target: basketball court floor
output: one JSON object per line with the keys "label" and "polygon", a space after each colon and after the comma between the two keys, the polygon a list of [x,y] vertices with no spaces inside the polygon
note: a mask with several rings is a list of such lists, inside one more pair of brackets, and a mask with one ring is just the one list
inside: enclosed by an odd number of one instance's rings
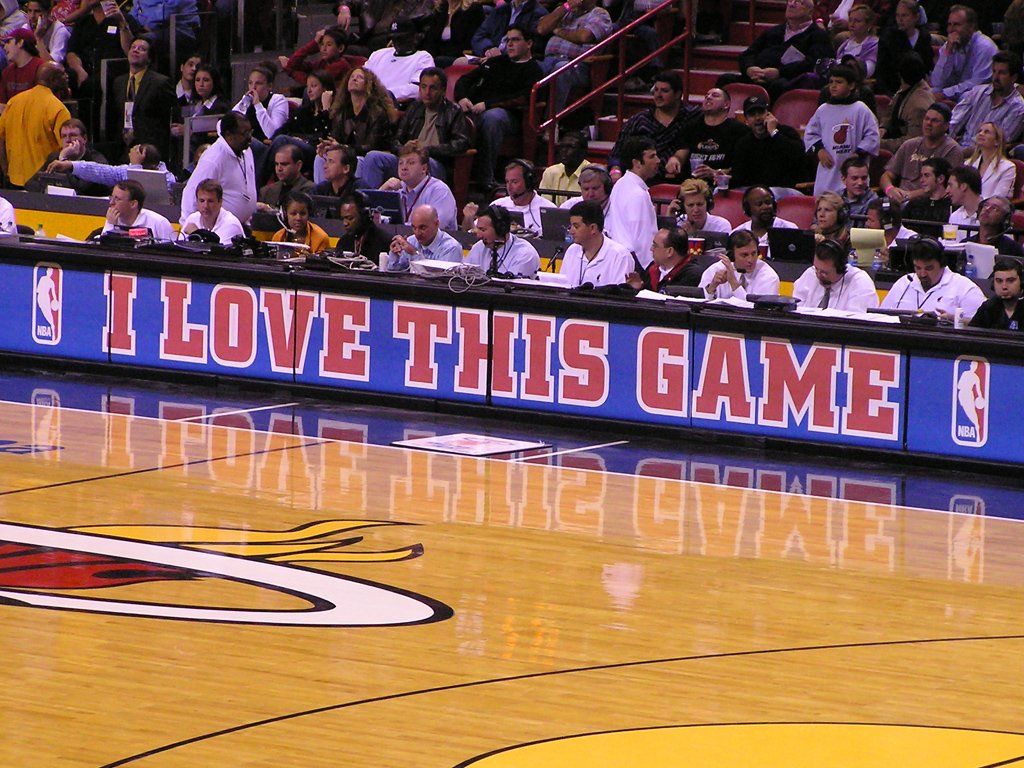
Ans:
{"label": "basketball court floor", "polygon": [[[398,766],[500,768],[603,766],[990,768],[1024,764],[1024,522],[1017,478],[865,464],[623,434],[482,421],[279,397],[7,372],[0,379],[0,641],[6,679],[0,695],[0,765],[21,768],[287,766]],[[541,442],[545,447],[481,458],[392,446],[392,442],[468,433]]]}

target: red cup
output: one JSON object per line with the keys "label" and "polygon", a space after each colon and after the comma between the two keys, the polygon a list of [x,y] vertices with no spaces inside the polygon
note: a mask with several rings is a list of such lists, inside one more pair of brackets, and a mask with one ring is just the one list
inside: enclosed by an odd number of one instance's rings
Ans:
{"label": "red cup", "polygon": [[767,259],[768,255],[768,245],[760,245],[759,243],[758,248],[759,258],[763,260]]}
{"label": "red cup", "polygon": [[694,237],[690,237],[688,240],[688,253],[691,258],[696,258],[702,255],[704,251],[704,238]]}

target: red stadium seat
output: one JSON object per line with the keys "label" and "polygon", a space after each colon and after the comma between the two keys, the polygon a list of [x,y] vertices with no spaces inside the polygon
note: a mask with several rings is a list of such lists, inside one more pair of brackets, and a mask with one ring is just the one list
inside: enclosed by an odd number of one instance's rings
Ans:
{"label": "red stadium seat", "polygon": [[733,113],[739,116],[743,114],[743,103],[749,96],[759,96],[764,99],[765,103],[770,103],[770,99],[767,91],[762,86],[751,83],[732,83],[725,86],[724,90],[729,93],[731,100],[731,106]]}
{"label": "red stadium seat", "polygon": [[1020,207],[1024,202],[1024,161],[1015,159],[1012,159],[1016,169],[1015,178],[1012,191],[1012,201],[1015,207]]}
{"label": "red stadium seat", "polygon": [[748,220],[749,217],[743,212],[742,203],[743,192],[731,190],[724,193],[720,192],[716,193],[713,198],[714,202],[713,211],[714,214],[726,218],[735,227]]}
{"label": "red stadium seat", "polygon": [[819,91],[811,89],[794,89],[781,95],[772,106],[772,112],[781,124],[787,125],[797,130],[802,134],[807,124],[817,108],[820,96]]}
{"label": "red stadium seat", "polygon": [[445,72],[447,76],[447,85],[446,96],[449,100],[454,101],[455,86],[459,79],[465,74],[476,69],[477,65],[471,64],[463,65],[452,65],[446,68]]}
{"label": "red stadium seat", "polygon": [[802,229],[812,228],[815,215],[816,201],[814,197],[809,195],[795,195],[778,200],[777,216],[792,222]]}
{"label": "red stadium seat", "polygon": [[872,188],[877,188],[886,165],[894,154],[890,151],[885,149],[880,149],[878,155],[870,159],[869,164],[869,183]]}
{"label": "red stadium seat", "polygon": [[672,200],[674,200],[679,190],[679,185],[668,183],[653,185],[649,190],[651,197],[655,204],[659,216],[664,215],[669,215],[668,211],[668,207]]}

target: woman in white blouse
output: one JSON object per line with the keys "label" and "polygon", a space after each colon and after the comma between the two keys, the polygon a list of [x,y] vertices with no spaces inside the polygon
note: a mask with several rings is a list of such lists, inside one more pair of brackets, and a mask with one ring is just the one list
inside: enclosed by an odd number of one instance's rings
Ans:
{"label": "woman in white blouse", "polygon": [[255,166],[261,176],[266,175],[260,172],[265,160],[271,140],[285,124],[289,117],[289,105],[286,97],[281,94],[274,93],[272,89],[277,70],[269,61],[253,67],[250,72],[247,85],[248,90],[234,107],[233,111],[243,114],[248,118],[253,130],[252,146]]}
{"label": "woman in white blouse", "polygon": [[983,122],[979,128],[975,142],[975,150],[965,163],[978,169],[982,179],[982,198],[988,198],[994,196],[1012,198],[1012,194],[1016,172],[1016,165],[1006,157],[1004,134],[1001,128],[993,122]]}

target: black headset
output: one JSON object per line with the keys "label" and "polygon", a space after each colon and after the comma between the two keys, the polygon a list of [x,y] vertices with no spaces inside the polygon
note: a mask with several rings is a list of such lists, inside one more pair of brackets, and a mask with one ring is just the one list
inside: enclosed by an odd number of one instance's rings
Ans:
{"label": "black headset", "polygon": [[837,273],[841,276],[847,272],[849,256],[847,249],[839,242],[833,239],[826,239],[819,244],[816,249],[815,256],[821,259],[831,261]]}
{"label": "black headset", "polygon": [[536,170],[532,163],[522,158],[516,158],[509,161],[508,165],[520,167],[522,170],[524,182],[528,190],[532,191],[536,191]]}
{"label": "black headset", "polygon": [[[1012,228],[1013,210],[1012,202],[999,224],[999,229],[1003,234]],[[993,198],[1006,200],[1007,199],[997,195],[993,195],[988,198],[984,199],[980,202],[978,210],[980,211],[988,201],[993,199]]]}
{"label": "black headset", "polygon": [[[850,220],[850,209],[847,202],[844,200],[836,212],[837,218],[837,227],[841,229],[845,228],[848,224]],[[825,242],[831,242],[830,240]]]}
{"label": "black headset", "polygon": [[754,185],[746,189],[742,198],[742,208],[743,212],[748,218],[751,217],[750,203],[749,201],[753,190],[763,189],[768,191],[771,198],[773,210],[773,214],[777,213],[777,201],[773,191],[769,187],[758,185]]}
{"label": "black headset", "polygon": [[909,262],[912,266],[914,259],[921,259],[926,260],[937,259],[941,267],[948,267],[952,263],[948,252],[937,239],[929,236],[915,236],[911,241],[907,256]]}
{"label": "black headset", "polygon": [[[588,165],[581,170],[580,175],[587,172],[597,175],[601,178],[606,195],[610,195],[613,186],[613,182],[609,173],[604,167],[597,165]],[[524,168],[524,181],[526,172]]]}
{"label": "black headset", "polygon": [[506,209],[499,206],[489,206],[478,213],[477,216],[488,216],[490,219],[496,234],[501,240],[507,237],[511,229],[512,221],[511,215]]}
{"label": "black headset", "polygon": [[706,209],[709,213],[714,207],[714,197],[713,192],[710,186],[707,182],[701,179],[689,179],[681,185],[680,191],[682,186],[692,182],[699,182],[699,186],[703,189],[694,190],[687,192],[681,192],[679,198],[680,206],[683,202],[682,197],[686,194],[703,194],[706,202]]}

